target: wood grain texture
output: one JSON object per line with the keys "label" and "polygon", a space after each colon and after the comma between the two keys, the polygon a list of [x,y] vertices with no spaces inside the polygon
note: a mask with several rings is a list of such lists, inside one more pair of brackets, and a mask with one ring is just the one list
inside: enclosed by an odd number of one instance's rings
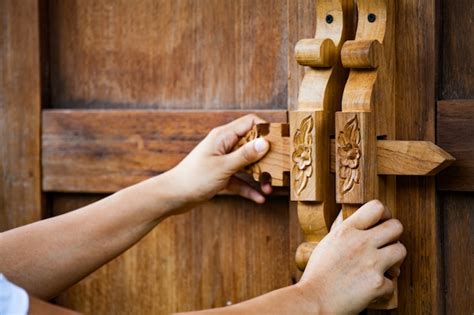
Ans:
{"label": "wood grain texture", "polygon": [[[130,111],[116,110],[45,110],[43,114],[42,147],[43,191],[80,192],[112,192],[165,171],[173,167],[203,139],[211,129],[249,113],[244,111],[182,112],[177,111],[171,112],[138,110]],[[261,111],[256,113],[263,118],[273,122],[287,122],[286,111]]]}
{"label": "wood grain texture", "polygon": [[440,61],[439,96],[442,101],[438,102],[437,139],[438,145],[442,145],[457,158],[456,163],[439,176],[438,188],[450,190],[467,190],[471,192],[461,192],[445,191],[439,194],[440,205],[439,209],[441,218],[444,277],[445,314],[474,314],[474,274],[471,267],[474,263],[474,199],[473,154],[472,143],[474,119],[474,80],[473,76],[474,60],[472,50],[474,43],[474,33],[465,31],[473,29],[474,2],[467,0],[451,1],[441,0],[441,19],[442,24],[440,35],[441,52]]}
{"label": "wood grain texture", "polygon": [[256,1],[248,0],[226,1],[216,0],[196,1],[144,0],[140,1],[116,0],[74,0],[70,1],[52,0],[50,4],[51,37],[51,85],[52,106],[60,108],[127,108],[194,109],[243,109],[286,108],[287,98],[287,56],[288,52],[287,31],[287,0],[270,0]]}
{"label": "wood grain texture", "polygon": [[441,76],[439,81],[440,85],[440,99],[474,99],[474,59],[473,55],[474,37],[470,30],[474,29],[474,2],[467,0],[458,0],[456,1],[442,0],[440,2],[442,18],[441,16],[440,40],[441,48],[440,68]]}
{"label": "wood grain texture", "polygon": [[[396,2],[395,29],[395,55],[390,57],[396,61],[395,92],[397,96],[394,101],[396,110],[396,136],[398,140],[418,140],[435,141],[435,99],[437,51],[436,26],[436,1],[401,0]],[[439,229],[436,205],[435,180],[431,177],[398,177],[396,201],[397,205],[397,217],[404,226],[404,232],[401,238],[402,243],[406,246],[408,254],[401,268],[401,274],[398,280],[398,308],[393,314],[443,314],[443,299],[442,290]]]}
{"label": "wood grain texture", "polygon": [[437,174],[444,169],[448,167],[455,161],[454,157],[444,150],[430,141],[417,141],[377,140],[377,173],[380,175],[400,175],[423,176],[432,176]]}
{"label": "wood grain texture", "polygon": [[[43,190],[61,192],[112,192],[172,168],[214,127],[251,112],[250,111],[168,112],[136,110],[132,111],[116,110],[44,110],[43,114],[42,147],[42,158]],[[415,143],[416,149],[407,142],[394,143],[388,140],[379,140],[377,144],[378,174],[405,175],[413,173],[414,165],[423,164],[423,169],[427,172],[438,166],[443,157],[432,153],[438,153],[436,146],[427,153],[420,149],[420,143]],[[271,152],[258,164],[260,171],[255,174],[257,180],[261,172],[268,172],[273,178],[273,186],[288,186],[287,175],[290,171],[289,161],[291,156],[288,136],[282,136],[281,124],[271,123],[268,130],[273,132],[264,136],[272,143]],[[267,120],[284,122],[288,119],[286,111],[257,111],[256,113]],[[314,165],[314,181],[319,180],[319,185],[312,182],[313,199],[316,198],[316,187],[319,186],[319,198],[321,197],[324,186],[321,182],[321,176],[316,176],[321,170]],[[335,156],[333,154],[330,163],[334,174]],[[313,130],[321,128],[321,123],[316,123]],[[312,152],[317,156],[324,156],[323,152]],[[393,159],[399,160],[394,164]]]}
{"label": "wood grain texture", "polygon": [[474,302],[472,298],[474,295],[474,274],[469,266],[472,266],[474,262],[474,194],[463,192],[443,192],[440,197],[441,201],[440,208],[443,209],[443,247],[444,271],[446,302],[446,314],[472,314],[474,311]]}
{"label": "wood grain texture", "polygon": [[[239,198],[231,197],[219,197],[185,214],[167,219],[129,251],[100,269],[58,297],[57,302],[88,314],[169,314],[173,312],[186,311],[225,306],[229,303],[236,303],[291,284],[288,268],[288,260],[293,261],[293,257],[288,255],[289,244],[288,231],[288,205],[287,198],[272,198],[267,204],[259,206]],[[103,196],[89,195],[82,196],[63,194],[55,194],[52,207],[57,215],[90,203]]]}
{"label": "wood grain texture", "polygon": [[439,101],[437,112],[437,141],[438,145],[450,152],[456,159],[453,165],[439,175],[438,189],[456,191],[474,191],[474,100],[451,100],[449,101]]}
{"label": "wood grain texture", "polygon": [[0,223],[0,231],[33,222],[41,219],[42,213],[40,170],[40,121],[41,99],[40,76],[39,8],[38,1],[30,0],[24,1],[6,0],[0,2],[0,113]]}

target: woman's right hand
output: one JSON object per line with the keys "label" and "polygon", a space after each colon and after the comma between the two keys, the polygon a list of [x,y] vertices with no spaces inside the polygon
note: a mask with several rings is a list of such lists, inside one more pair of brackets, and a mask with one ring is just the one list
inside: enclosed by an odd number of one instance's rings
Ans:
{"label": "woman's right hand", "polygon": [[399,220],[391,218],[391,213],[380,201],[374,200],[364,205],[346,220],[342,221],[341,213],[335,222],[330,232],[318,245],[312,254],[305,271],[300,281],[297,285],[308,301],[315,301],[318,305],[322,314],[345,314],[358,313],[368,306],[371,302],[379,298],[390,297],[394,291],[394,282],[384,275],[389,270],[399,276],[399,267],[407,253],[405,247],[398,241],[403,231],[403,227]]}

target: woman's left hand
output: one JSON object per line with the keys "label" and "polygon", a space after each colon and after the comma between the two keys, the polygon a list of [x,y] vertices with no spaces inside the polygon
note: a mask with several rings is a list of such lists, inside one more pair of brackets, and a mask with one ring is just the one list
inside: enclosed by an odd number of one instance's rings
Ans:
{"label": "woman's left hand", "polygon": [[248,165],[257,162],[268,152],[270,144],[264,139],[259,138],[247,143],[235,151],[233,149],[240,139],[258,123],[266,123],[256,115],[247,115],[225,125],[213,129],[201,143],[179,164],[166,174],[172,179],[172,185],[179,190],[180,196],[185,203],[194,203],[208,200],[218,193],[224,191],[236,194],[259,203],[265,202],[264,194],[272,193],[271,185],[267,183],[260,184],[262,192],[255,189],[243,180],[233,175]]}

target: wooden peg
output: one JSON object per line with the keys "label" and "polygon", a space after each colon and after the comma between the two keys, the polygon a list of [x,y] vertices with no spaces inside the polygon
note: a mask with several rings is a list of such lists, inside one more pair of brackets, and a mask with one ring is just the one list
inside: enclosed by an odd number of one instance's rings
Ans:
{"label": "wooden peg", "polygon": [[298,63],[303,66],[316,67],[330,67],[334,64],[337,59],[337,54],[336,47],[334,43],[331,39],[321,39],[313,38],[311,39],[303,39],[299,41],[296,45],[295,50],[295,57]]}
{"label": "wooden peg", "polygon": [[378,67],[380,62],[380,59],[383,58],[383,53],[381,44],[376,40],[354,40],[352,41],[347,41],[344,45],[341,51],[341,57],[342,63],[345,68],[374,69]]}

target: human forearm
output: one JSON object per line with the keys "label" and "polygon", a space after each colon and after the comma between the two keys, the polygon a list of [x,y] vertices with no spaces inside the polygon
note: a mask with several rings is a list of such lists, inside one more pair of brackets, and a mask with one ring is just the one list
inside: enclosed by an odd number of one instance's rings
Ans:
{"label": "human forearm", "polygon": [[302,314],[300,315],[310,314],[315,315],[320,314],[320,307],[318,299],[314,299],[308,300],[301,290],[305,289],[298,284],[270,292],[266,294],[241,303],[237,304],[231,306],[182,314],[197,315],[211,315],[254,314],[273,314],[277,315],[296,314]]}
{"label": "human forearm", "polygon": [[161,221],[184,204],[167,189],[170,185],[168,175],[163,175],[128,188],[95,203],[64,215],[41,221],[0,234],[0,271],[7,275],[11,280],[40,298],[49,298],[81,279],[132,246]]}
{"label": "human forearm", "polygon": [[30,295],[29,298],[29,306],[28,315],[39,315],[43,314],[54,315],[79,315],[80,313],[71,310],[52,304],[45,302],[34,297]]}

